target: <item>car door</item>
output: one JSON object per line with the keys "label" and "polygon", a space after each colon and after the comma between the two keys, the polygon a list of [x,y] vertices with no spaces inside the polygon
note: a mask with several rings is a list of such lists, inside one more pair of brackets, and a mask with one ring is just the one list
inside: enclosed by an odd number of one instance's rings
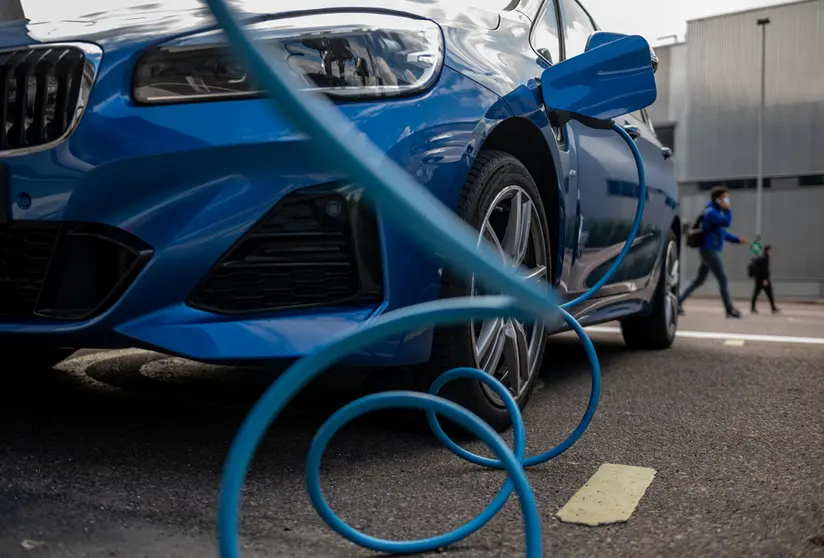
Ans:
{"label": "car door", "polygon": [[[641,287],[651,274],[667,240],[671,217],[678,204],[678,200],[672,195],[676,190],[672,157],[672,151],[661,143],[657,136],[652,122],[646,110],[642,110],[630,114],[616,120],[635,136],[635,141],[641,153],[647,182],[648,192],[642,229],[625,263],[620,268],[624,281],[634,281],[637,287]],[[637,195],[633,198],[637,203]]]}
{"label": "car door", "polygon": [[[554,140],[558,149],[564,177],[561,184],[562,200],[561,198],[564,229],[560,233],[559,254],[555,254],[558,267],[554,272],[555,279],[560,281],[561,291],[567,292],[567,281],[569,276],[578,234],[577,197],[574,185],[575,177],[567,174],[568,170],[575,167],[574,150],[569,147],[567,127],[553,127]],[[557,0],[545,0],[536,16],[531,33],[530,42],[533,49],[543,60],[538,62],[541,67],[545,67],[545,63],[552,64],[562,61],[562,50],[560,16]]]}
{"label": "car door", "polygon": [[[604,275],[620,251],[631,228],[638,201],[638,174],[631,152],[621,137],[611,130],[597,130],[572,121],[568,126],[570,141],[575,151],[577,198],[577,232],[567,282],[567,290],[571,296],[586,291]],[[648,197],[648,203],[639,237],[625,262],[599,294],[603,296],[632,292],[644,286],[655,262],[655,256],[649,266],[637,254],[649,252],[648,245],[657,241],[656,204]],[[563,55],[565,59],[584,53],[589,37],[597,30],[596,24],[577,0],[558,0],[561,10],[563,33]],[[642,116],[628,115],[615,120],[638,137],[636,139],[646,163],[655,147],[650,141],[654,136],[647,130]],[[657,172],[648,172],[648,183],[653,186]],[[662,160],[660,149],[655,155]]]}

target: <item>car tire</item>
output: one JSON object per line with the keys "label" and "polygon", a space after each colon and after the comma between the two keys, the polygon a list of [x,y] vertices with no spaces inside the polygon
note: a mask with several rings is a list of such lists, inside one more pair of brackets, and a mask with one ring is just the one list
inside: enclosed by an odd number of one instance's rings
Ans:
{"label": "car tire", "polygon": [[630,348],[644,350],[661,350],[669,348],[673,343],[676,335],[678,323],[678,305],[680,258],[680,251],[678,241],[674,233],[670,230],[661,266],[661,271],[652,302],[652,309],[649,315],[629,318],[621,321],[621,328],[624,341]]}
{"label": "car tire", "polygon": [[[524,165],[508,153],[490,150],[479,153],[465,183],[457,209],[458,215],[480,232],[482,227],[491,235],[493,231],[500,242],[499,249],[517,244],[511,239],[526,234],[507,236],[504,231],[511,224],[509,219],[513,207],[521,207],[521,215],[530,214],[529,225],[519,227],[524,231],[528,229],[530,237],[526,242],[523,272],[543,281],[552,277],[551,248],[547,218],[536,183]],[[527,403],[540,370],[545,350],[546,336],[544,324],[526,324],[512,320],[488,321],[454,327],[437,327],[434,334],[433,351],[425,372],[416,376],[425,383],[419,387],[425,391],[440,374],[457,367],[483,368],[485,362],[509,388],[522,410]],[[497,431],[505,431],[512,423],[501,399],[480,381],[461,380],[445,386],[441,394],[475,413]],[[472,295],[477,292],[473,280],[464,279],[448,269],[443,269],[440,298]],[[479,361],[478,347],[490,347],[481,340],[490,339],[495,327],[499,329],[483,363]],[[510,362],[522,362],[525,356],[527,362],[518,376],[506,377]],[[501,343],[505,346],[498,365],[492,363]],[[512,224],[511,231],[519,228]]]}

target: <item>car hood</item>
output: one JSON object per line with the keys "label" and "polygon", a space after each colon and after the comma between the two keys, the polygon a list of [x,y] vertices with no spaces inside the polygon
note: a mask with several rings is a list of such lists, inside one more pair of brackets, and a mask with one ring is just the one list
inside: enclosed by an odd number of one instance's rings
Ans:
{"label": "car hood", "polygon": [[[63,14],[52,20],[10,22],[0,25],[0,48],[33,42],[87,41],[97,43],[105,49],[123,45],[155,42],[163,38],[177,36],[214,27],[215,22],[207,6],[201,0],[167,0],[152,2],[148,0],[98,0],[99,12],[76,16]],[[298,3],[284,0],[235,0],[231,3],[245,17],[252,21],[287,16],[291,14],[342,9],[359,9],[408,13],[455,26],[494,29],[499,25],[500,17],[496,12],[473,5],[474,0],[302,0]]]}

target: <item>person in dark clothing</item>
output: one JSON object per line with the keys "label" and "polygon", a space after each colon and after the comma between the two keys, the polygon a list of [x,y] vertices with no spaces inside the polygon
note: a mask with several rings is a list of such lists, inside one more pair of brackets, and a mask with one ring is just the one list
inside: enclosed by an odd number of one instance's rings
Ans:
{"label": "person in dark clothing", "polygon": [[757,313],[756,305],[757,299],[761,291],[765,291],[769,300],[773,313],[780,312],[775,304],[772,286],[770,278],[770,266],[771,246],[767,245],[764,249],[763,254],[754,260],[754,271],[753,275],[755,284],[751,305],[751,313]]}
{"label": "person in dark clothing", "polygon": [[[681,305],[699,286],[703,285],[710,271],[716,277],[727,317],[734,318],[741,318],[741,313],[733,306],[729,290],[728,280],[724,270],[721,254],[725,241],[737,244],[748,244],[747,238],[739,237],[726,230],[731,224],[732,215],[728,189],[719,187],[712,190],[710,197],[703,213],[702,228],[704,235],[704,239],[699,251],[701,262],[696,278],[681,295],[679,301]],[[684,314],[683,309],[679,308],[679,313]]]}

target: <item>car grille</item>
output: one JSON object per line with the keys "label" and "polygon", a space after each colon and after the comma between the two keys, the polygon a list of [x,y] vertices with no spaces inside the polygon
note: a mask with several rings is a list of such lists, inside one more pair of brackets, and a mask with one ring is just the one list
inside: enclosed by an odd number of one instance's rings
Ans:
{"label": "car grille", "polygon": [[45,279],[51,257],[58,235],[59,225],[48,224],[37,227],[0,227],[0,316],[24,316],[33,314],[39,294]]}
{"label": "car grille", "polygon": [[60,222],[16,221],[0,225],[0,317],[24,319],[32,316],[70,321],[87,318],[106,309],[133,280],[151,256],[151,248],[129,233],[106,225]]}
{"label": "car grille", "polygon": [[60,139],[69,132],[82,105],[83,86],[84,74],[87,70],[86,55],[82,49],[69,46],[31,48],[0,52],[0,151],[17,149],[47,144]]}
{"label": "car grille", "polygon": [[356,197],[345,192],[308,190],[294,193],[286,197],[237,244],[210,273],[188,302],[191,306],[216,313],[239,314],[377,300],[381,293],[381,265],[377,226],[372,214]]}

